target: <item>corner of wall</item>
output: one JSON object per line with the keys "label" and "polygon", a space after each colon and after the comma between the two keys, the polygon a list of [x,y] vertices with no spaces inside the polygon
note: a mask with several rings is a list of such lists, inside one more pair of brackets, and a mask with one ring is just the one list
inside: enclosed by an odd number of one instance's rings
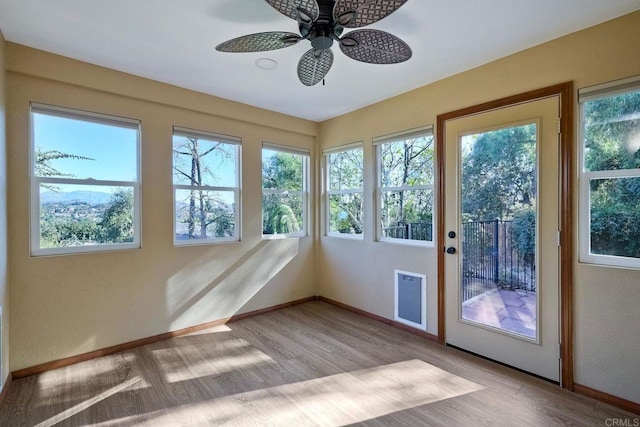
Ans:
{"label": "corner of wall", "polygon": [[3,392],[9,378],[8,348],[9,350],[8,327],[9,300],[8,295],[8,272],[7,229],[7,180],[6,157],[7,140],[6,133],[6,61],[6,42],[0,29],[0,317],[0,325],[2,325],[0,329],[0,396],[4,396]]}

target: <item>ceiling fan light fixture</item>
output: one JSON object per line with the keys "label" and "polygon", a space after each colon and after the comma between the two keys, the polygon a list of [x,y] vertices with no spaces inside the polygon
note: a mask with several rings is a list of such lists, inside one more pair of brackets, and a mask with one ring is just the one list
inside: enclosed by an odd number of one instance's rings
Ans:
{"label": "ceiling fan light fixture", "polygon": [[316,37],[311,40],[311,44],[314,49],[321,50],[329,49],[333,44],[333,38],[330,37],[325,35],[321,35]]}

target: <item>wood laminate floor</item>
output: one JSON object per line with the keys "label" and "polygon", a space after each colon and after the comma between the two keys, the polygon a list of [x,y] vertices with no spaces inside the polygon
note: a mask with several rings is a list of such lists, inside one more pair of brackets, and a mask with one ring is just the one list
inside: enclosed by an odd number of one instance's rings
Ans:
{"label": "wood laminate floor", "polygon": [[404,426],[547,426],[562,425],[585,426],[639,425],[638,416],[565,390],[554,385],[516,371],[428,341],[413,335],[322,302],[310,302],[193,334],[160,342],[14,381],[0,411],[0,426],[92,426],[232,425],[335,426],[339,425]]}

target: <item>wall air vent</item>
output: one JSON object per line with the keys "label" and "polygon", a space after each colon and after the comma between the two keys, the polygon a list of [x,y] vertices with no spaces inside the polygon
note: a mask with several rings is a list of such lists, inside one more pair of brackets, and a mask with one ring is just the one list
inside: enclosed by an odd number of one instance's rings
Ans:
{"label": "wall air vent", "polygon": [[426,276],[422,274],[407,272],[398,270],[394,270],[395,286],[395,302],[394,319],[399,322],[422,330],[426,330]]}

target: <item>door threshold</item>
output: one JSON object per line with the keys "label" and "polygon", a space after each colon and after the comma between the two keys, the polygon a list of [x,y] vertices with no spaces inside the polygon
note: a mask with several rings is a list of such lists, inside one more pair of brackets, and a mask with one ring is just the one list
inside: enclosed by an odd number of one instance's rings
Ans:
{"label": "door threshold", "polygon": [[552,380],[536,374],[530,372],[507,364],[474,352],[465,349],[448,343],[445,343],[446,346],[463,352],[485,360],[489,361],[525,374],[555,385],[560,386],[560,382],[558,381]]}

